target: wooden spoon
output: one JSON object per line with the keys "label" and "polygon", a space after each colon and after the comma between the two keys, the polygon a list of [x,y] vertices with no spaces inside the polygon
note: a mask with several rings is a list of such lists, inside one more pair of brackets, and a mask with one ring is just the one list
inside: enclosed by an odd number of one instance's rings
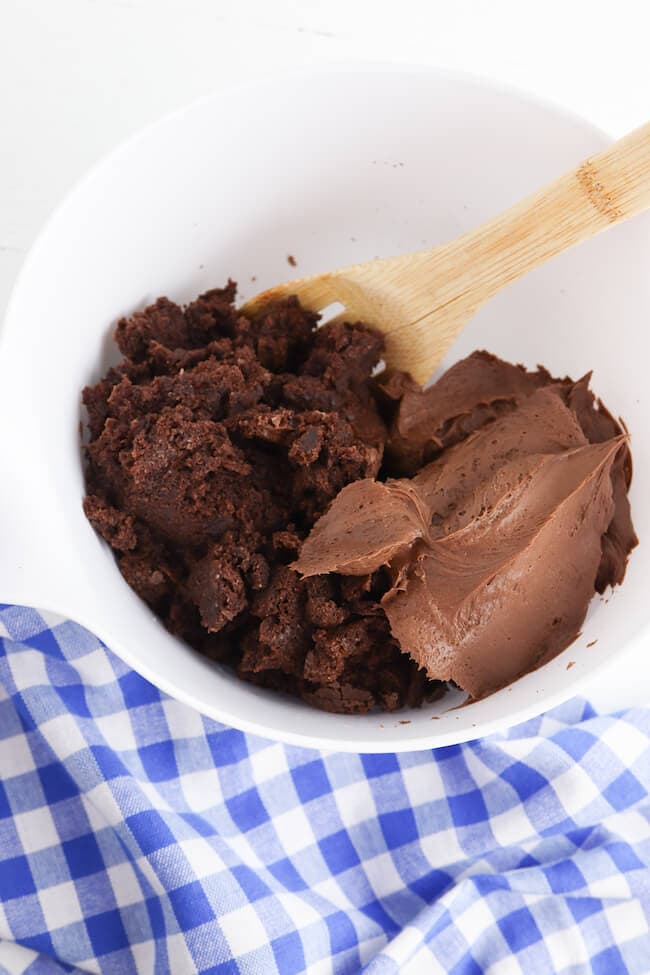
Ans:
{"label": "wooden spoon", "polygon": [[380,329],[386,336],[386,361],[391,367],[408,371],[421,383],[429,379],[451,344],[480,306],[509,283],[559,253],[650,206],[650,122],[488,222],[450,242],[425,251],[348,266],[341,269],[297,279],[262,292],[244,305],[245,312],[258,311],[270,302],[295,294],[306,308],[317,312],[338,301],[345,307],[338,320],[364,321]]}

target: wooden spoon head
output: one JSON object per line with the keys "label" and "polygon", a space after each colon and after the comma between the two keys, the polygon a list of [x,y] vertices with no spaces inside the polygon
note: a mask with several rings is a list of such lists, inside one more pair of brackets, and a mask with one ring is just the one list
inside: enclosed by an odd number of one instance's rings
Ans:
{"label": "wooden spoon head", "polygon": [[[334,304],[343,306],[332,321],[362,321],[382,332],[386,341],[385,362],[390,368],[408,372],[419,382],[424,383],[430,378],[470,315],[466,306],[455,308],[446,308],[444,314],[430,310],[435,304],[433,281],[436,275],[429,275],[432,252],[426,253],[426,266],[418,254],[398,258],[380,259],[320,275],[308,276],[275,286],[262,292],[244,304],[242,310],[245,314],[259,313],[264,307],[293,295],[297,296],[304,308],[320,314]],[[428,273],[423,288],[423,272]]]}

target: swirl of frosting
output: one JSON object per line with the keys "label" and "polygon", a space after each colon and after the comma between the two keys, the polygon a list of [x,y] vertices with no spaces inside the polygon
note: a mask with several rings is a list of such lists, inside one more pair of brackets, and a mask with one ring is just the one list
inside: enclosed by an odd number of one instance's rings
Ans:
{"label": "swirl of frosting", "polygon": [[432,443],[439,455],[412,476],[380,482],[368,478],[346,486],[310,532],[293,567],[305,577],[330,573],[365,576],[387,566],[390,583],[381,602],[399,645],[434,679],[455,682],[473,698],[484,696],[556,655],[576,638],[595,590],[622,581],[628,553],[636,542],[627,500],[630,466],[626,435],[588,390],[588,376],[578,382],[553,380],[543,369],[531,374],[480,352],[454,367],[429,391],[410,386],[387,392],[401,398],[393,430],[393,450],[400,450],[407,467]]}

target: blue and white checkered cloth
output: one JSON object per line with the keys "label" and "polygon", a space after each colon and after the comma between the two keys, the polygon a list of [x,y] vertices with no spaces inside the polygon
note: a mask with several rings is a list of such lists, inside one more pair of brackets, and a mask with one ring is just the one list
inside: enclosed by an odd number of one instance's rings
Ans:
{"label": "blue and white checkered cloth", "polygon": [[557,973],[650,973],[650,713],[640,710],[602,717],[578,700],[503,734],[460,746],[403,755],[322,754],[249,736],[216,723],[162,694],[119,661],[89,632],[71,622],[9,605],[0,614],[0,971],[11,975],[67,972],[285,975],[365,972],[369,975]]}

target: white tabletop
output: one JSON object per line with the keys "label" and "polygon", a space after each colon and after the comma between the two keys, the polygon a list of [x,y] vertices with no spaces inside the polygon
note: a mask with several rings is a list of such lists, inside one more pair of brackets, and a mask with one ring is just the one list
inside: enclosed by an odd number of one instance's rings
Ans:
{"label": "white tabletop", "polygon": [[[0,19],[0,308],[2,312],[20,263],[47,214],[86,169],[108,149],[145,124],[196,97],[242,79],[280,67],[353,59],[443,65],[493,77],[539,93],[580,113],[616,136],[650,118],[650,65],[647,48],[650,8],[646,0],[549,0],[524,3],[511,0],[297,0],[2,0]],[[615,664],[585,691],[598,706],[609,709],[650,702],[650,649],[647,645],[625,657],[625,668]]]}

